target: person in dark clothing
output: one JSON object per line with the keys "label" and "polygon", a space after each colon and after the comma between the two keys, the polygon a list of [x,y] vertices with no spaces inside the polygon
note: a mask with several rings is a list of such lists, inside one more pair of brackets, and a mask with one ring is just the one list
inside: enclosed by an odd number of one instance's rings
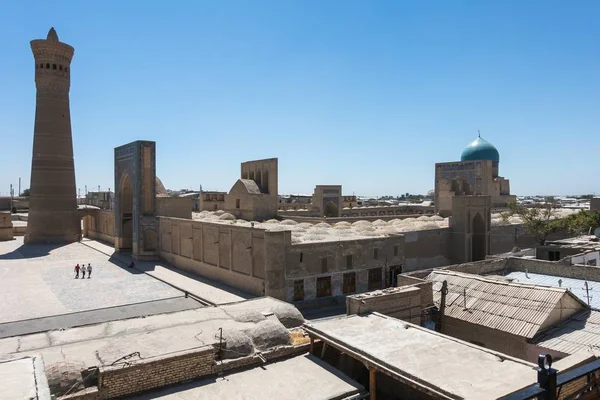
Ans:
{"label": "person in dark clothing", "polygon": [[133,260],[132,260],[130,264],[129,263],[129,268],[134,268],[135,264]]}

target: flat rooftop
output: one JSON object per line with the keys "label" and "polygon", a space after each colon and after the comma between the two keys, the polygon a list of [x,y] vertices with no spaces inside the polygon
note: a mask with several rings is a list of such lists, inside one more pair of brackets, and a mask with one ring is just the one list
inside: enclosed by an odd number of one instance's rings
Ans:
{"label": "flat rooftop", "polygon": [[[12,241],[0,242],[0,302],[3,306],[0,310],[0,323],[92,310],[138,303],[158,301],[184,296],[183,292],[145,274],[127,269],[125,265],[114,260],[109,256],[80,243],[72,243],[64,246],[42,245],[24,245],[22,236]],[[83,263],[92,265],[93,271],[91,279],[75,279],[74,266]]]}
{"label": "flat rooftop", "polygon": [[257,323],[267,319],[261,312],[272,312],[277,316],[286,316],[295,321],[298,326],[302,324],[303,318],[293,305],[271,298],[259,298],[238,303],[216,307],[208,307],[171,313],[113,321],[93,325],[0,339],[0,359],[4,358],[42,355],[47,368],[57,362],[76,362],[85,367],[108,365],[122,357],[137,351],[143,359],[205,346],[219,341],[217,334],[222,327],[225,333],[229,330],[244,330],[253,329]]}
{"label": "flat rooftop", "polygon": [[[105,322],[122,319],[180,311],[202,307],[208,304],[223,304],[241,301],[253,297],[248,294],[219,283],[185,272],[159,261],[137,263],[135,268],[127,268],[132,256],[126,253],[115,253],[112,247],[96,241],[88,240],[61,246],[45,245],[25,245],[21,236],[15,240],[0,242],[0,305],[0,338]],[[83,263],[93,265],[92,278],[75,279],[74,266]],[[186,291],[194,296],[186,297]]]}
{"label": "flat rooftop", "polygon": [[562,239],[558,240],[548,241],[547,244],[549,246],[557,246],[573,248],[583,248],[592,250],[595,249],[600,249],[600,239],[593,235],[584,235],[575,237]]}
{"label": "flat rooftop", "polygon": [[435,392],[446,398],[456,396],[472,399],[480,399],[495,398],[512,392],[537,381],[537,373],[533,364],[520,360],[440,334],[422,327],[376,313],[348,316],[304,323],[305,329],[331,344],[346,347],[346,353],[356,358],[351,352],[356,354],[362,359],[384,368],[400,381],[414,381],[425,390]]}
{"label": "flat rooftop", "polygon": [[[600,282],[591,281],[550,275],[529,273],[518,271],[513,271],[504,276],[504,278],[516,283],[529,284],[533,285],[567,289],[583,302],[590,305],[592,309],[600,310]],[[586,288],[586,281],[587,283],[587,291]]]}
{"label": "flat rooftop", "polygon": [[342,399],[365,392],[364,387],[313,355],[307,354],[268,364],[263,366],[217,378],[209,378],[137,396],[131,397],[131,400],[148,400],[152,399],[171,400],[196,399],[236,399],[253,400],[276,399],[312,400],[317,399]]}
{"label": "flat rooftop", "polygon": [[32,399],[39,400],[50,400],[50,393],[44,370],[44,365],[42,359],[37,355],[32,357],[26,357],[10,360],[0,360],[0,379],[2,390],[0,390],[0,400],[28,400]]}

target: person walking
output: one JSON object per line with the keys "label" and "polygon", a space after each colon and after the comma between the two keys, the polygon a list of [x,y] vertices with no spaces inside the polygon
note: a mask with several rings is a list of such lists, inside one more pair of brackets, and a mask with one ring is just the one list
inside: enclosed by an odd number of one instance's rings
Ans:
{"label": "person walking", "polygon": [[81,267],[82,277],[82,279],[85,279],[86,269],[84,262]]}
{"label": "person walking", "polygon": [[88,279],[92,278],[91,277],[92,269],[91,263],[88,263],[87,269],[88,275]]}
{"label": "person walking", "polygon": [[78,279],[79,277],[80,267],[78,263],[75,267],[75,272],[76,274],[75,279]]}

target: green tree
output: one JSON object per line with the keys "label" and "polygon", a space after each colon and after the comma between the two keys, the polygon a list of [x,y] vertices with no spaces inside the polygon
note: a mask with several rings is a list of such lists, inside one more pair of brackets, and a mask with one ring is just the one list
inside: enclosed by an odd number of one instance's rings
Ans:
{"label": "green tree", "polygon": [[22,191],[20,195],[24,197],[26,197],[30,196],[30,189],[28,188]]}
{"label": "green tree", "polygon": [[581,210],[579,213],[571,215],[563,219],[563,224],[565,229],[570,233],[575,235],[579,235],[591,233],[597,228],[600,227],[600,213],[596,211],[585,210]]}
{"label": "green tree", "polygon": [[520,217],[525,227],[530,234],[534,236],[540,245],[544,245],[548,236],[552,233],[565,229],[563,221],[556,219],[556,212],[558,205],[552,198],[548,198],[545,204],[528,207],[521,205],[515,201],[508,203],[508,210],[502,214],[502,220],[507,221],[509,217],[514,216]]}

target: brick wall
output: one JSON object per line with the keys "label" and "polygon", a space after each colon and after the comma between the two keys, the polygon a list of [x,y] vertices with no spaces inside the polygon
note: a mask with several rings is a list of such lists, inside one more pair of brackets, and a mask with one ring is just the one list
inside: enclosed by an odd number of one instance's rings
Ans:
{"label": "brick wall", "polygon": [[421,312],[423,308],[422,304],[424,299],[431,298],[431,282],[423,282],[425,287],[421,288],[416,285],[410,286],[392,288],[361,294],[346,297],[347,311],[347,315],[358,314],[368,312],[379,312],[383,314],[417,324],[421,324]]}
{"label": "brick wall", "polygon": [[[264,364],[261,358],[255,354],[245,357],[228,360],[217,361],[214,370],[215,374],[234,371],[240,369],[255,367]],[[268,361],[270,361],[281,358],[288,357],[305,353],[309,350],[310,344],[309,343],[301,345],[281,347],[274,350],[263,352],[260,354]]]}
{"label": "brick wall", "polygon": [[[451,265],[445,267],[433,268],[411,272],[402,275],[409,277],[423,279],[435,270],[446,270],[479,275],[498,274],[502,274],[508,270],[510,265],[509,259],[491,259],[479,261],[459,264]],[[514,259],[518,261],[522,259]]]}
{"label": "brick wall", "polygon": [[121,365],[115,366],[101,367],[99,375],[99,387],[103,398],[108,399],[122,396],[191,380],[213,374],[215,350],[211,345],[200,348],[162,356],[140,361],[125,367]]}
{"label": "brick wall", "polygon": [[571,265],[560,262],[554,262],[542,260],[512,258],[508,258],[508,269],[516,271],[524,271],[526,270],[531,273],[543,274],[578,279],[596,281],[600,281],[600,267],[594,266]]}

